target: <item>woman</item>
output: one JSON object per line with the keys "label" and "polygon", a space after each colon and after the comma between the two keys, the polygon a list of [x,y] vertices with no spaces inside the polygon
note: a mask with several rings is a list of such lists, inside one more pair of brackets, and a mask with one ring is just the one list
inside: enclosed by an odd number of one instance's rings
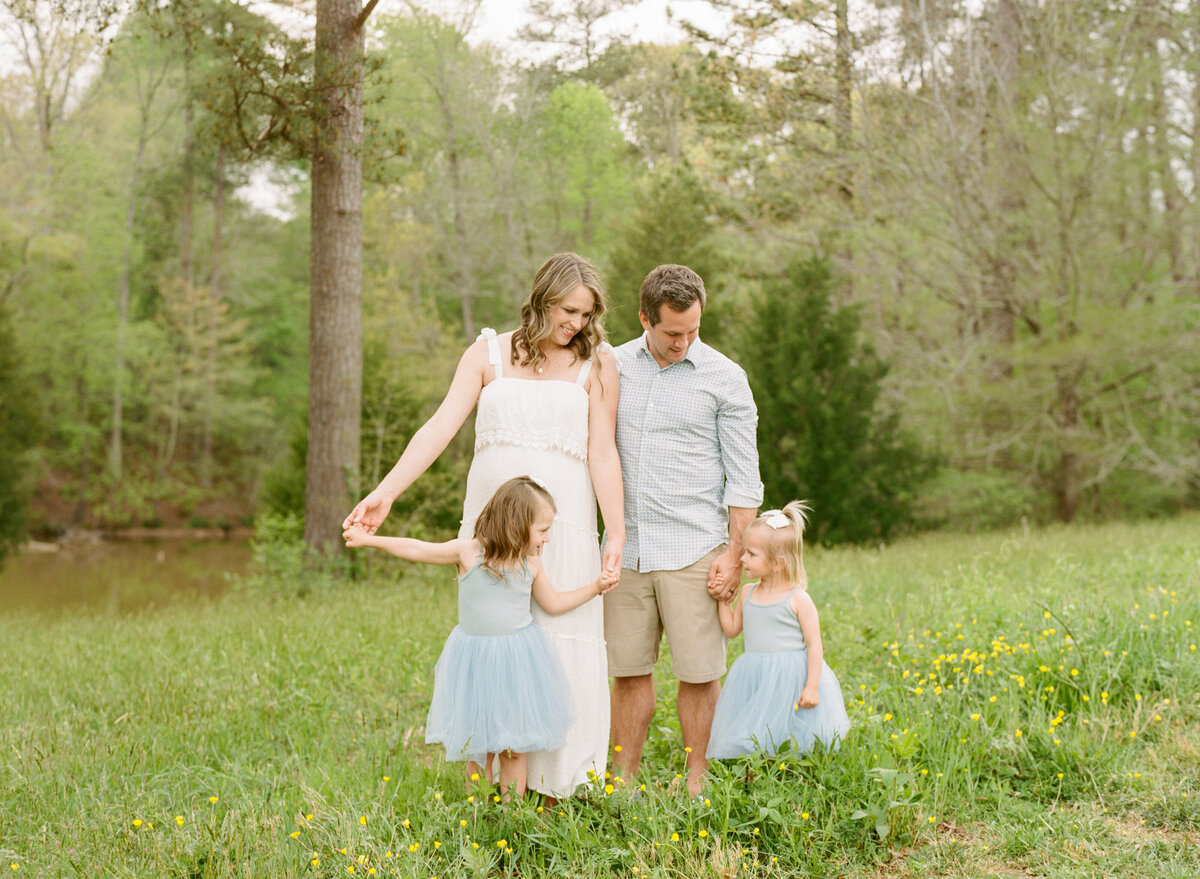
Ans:
{"label": "woman", "polygon": [[[477,514],[498,487],[511,477],[527,474],[545,485],[559,507],[542,559],[550,581],[557,589],[570,590],[595,579],[602,569],[619,573],[624,539],[623,490],[614,434],[620,381],[600,323],[606,307],[598,273],[588,261],[570,252],[553,256],[538,269],[517,330],[499,335],[488,329],[463,354],[448,392],[434,415],[413,436],[397,464],[345,520],[346,527],[357,519],[370,534],[380,526],[395,499],[437,459],[477,404],[475,455],[469,472],[460,537],[472,538]],[[556,798],[569,795],[594,772],[603,777],[607,757],[609,706],[602,606],[598,597],[566,614],[551,618],[534,604],[532,613],[561,659],[571,687],[574,719],[565,748],[528,755],[529,787]],[[598,502],[607,532],[602,561],[597,538],[595,508]]]}

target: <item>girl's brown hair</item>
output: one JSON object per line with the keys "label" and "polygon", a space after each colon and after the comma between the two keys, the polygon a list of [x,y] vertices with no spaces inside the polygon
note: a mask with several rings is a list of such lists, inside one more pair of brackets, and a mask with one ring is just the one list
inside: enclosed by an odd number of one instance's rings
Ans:
{"label": "girl's brown hair", "polygon": [[780,510],[770,510],[759,515],[747,528],[761,528],[766,534],[765,552],[772,563],[777,559],[782,560],[784,573],[789,583],[807,585],[803,559],[803,534],[811,508],[806,501],[791,501]]}
{"label": "girl's brown hair", "polygon": [[606,308],[605,292],[597,270],[587,259],[570,252],[553,255],[539,268],[534,278],[531,291],[520,310],[520,325],[513,335],[511,345],[511,362],[537,369],[545,363],[546,358],[539,344],[551,336],[552,329],[549,319],[549,311],[563,300],[567,294],[582,285],[590,291],[593,297],[593,310],[587,322],[568,344],[578,360],[587,361],[606,339],[602,321]]}
{"label": "girl's brown hair", "polygon": [[483,507],[475,523],[474,536],[479,541],[483,565],[495,573],[498,569],[516,566],[526,555],[532,528],[543,503],[556,512],[556,505],[548,490],[528,476],[518,476],[503,483]]}

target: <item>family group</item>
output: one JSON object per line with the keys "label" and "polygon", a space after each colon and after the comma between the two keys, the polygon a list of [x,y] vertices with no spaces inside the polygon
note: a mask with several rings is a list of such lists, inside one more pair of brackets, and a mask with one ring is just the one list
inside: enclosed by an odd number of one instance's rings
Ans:
{"label": "family group", "polygon": [[[797,501],[759,515],[763,497],[757,454],[757,409],[744,371],[698,336],[707,297],[702,279],[685,265],[662,265],[650,272],[639,289],[642,336],[613,349],[604,339],[605,292],[595,267],[574,253],[551,256],[538,270],[514,331],[499,334],[487,328],[463,355],[444,399],[432,417],[413,435],[396,465],[342,523],[348,547],[374,547],[410,561],[454,566],[458,574],[458,620],[437,663],[425,737],[512,796],[531,789],[551,798],[566,797],[610,766],[615,785],[635,779],[657,700],[653,675],[664,633],[669,647],[690,793],[701,790],[709,760],[777,749],[785,743],[834,746],[850,727],[838,681],[824,660],[817,610],[808,593],[802,549],[808,507]],[[375,534],[394,502],[440,455],[476,407],[476,438],[459,538],[441,543]],[[741,633],[746,647],[726,676],[726,641]],[[597,506],[604,521],[603,542],[597,530]]]}

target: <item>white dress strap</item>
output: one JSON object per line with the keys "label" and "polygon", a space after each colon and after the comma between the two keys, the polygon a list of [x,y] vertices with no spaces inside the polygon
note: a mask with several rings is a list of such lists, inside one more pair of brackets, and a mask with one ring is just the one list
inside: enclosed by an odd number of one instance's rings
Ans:
{"label": "white dress strap", "polygon": [[495,378],[503,378],[502,362],[500,350],[496,332],[493,328],[483,328],[475,341],[486,340],[488,345],[489,358],[489,362],[494,368]]}
{"label": "white dress strap", "polygon": [[[576,383],[582,386],[586,381],[595,358],[594,357],[584,363],[576,379]],[[611,354],[614,350],[611,344],[605,341],[598,346],[597,351]]]}

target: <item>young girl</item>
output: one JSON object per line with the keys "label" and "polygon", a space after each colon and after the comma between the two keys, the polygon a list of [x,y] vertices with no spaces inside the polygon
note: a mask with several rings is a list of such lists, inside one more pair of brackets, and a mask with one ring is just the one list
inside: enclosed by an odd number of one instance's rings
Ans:
{"label": "young girl", "polygon": [[556,592],[544,573],[538,553],[547,542],[556,509],[549,491],[525,475],[505,481],[482,509],[475,525],[475,537],[436,544],[413,539],[372,536],[356,522],[343,532],[348,547],[374,547],[410,561],[456,566],[459,573],[458,624],[451,632],[435,668],[434,690],[426,727],[426,742],[444,744],[448,760],[480,759],[487,752],[485,766],[490,767],[492,754],[499,754],[499,783],[506,796],[526,791],[525,752],[562,746],[571,715],[566,678],[541,629],[531,621],[530,594],[547,613],[555,615],[569,611],[616,585],[616,574],[607,574],[585,586],[566,592]]}
{"label": "young girl", "polygon": [[742,563],[746,574],[759,582],[749,584],[732,604],[719,604],[718,611],[723,630],[730,639],[745,629],[745,652],[734,663],[727,676],[716,708],[706,756],[713,759],[729,758],[761,751],[773,754],[791,738],[802,752],[810,749],[815,739],[832,747],[850,728],[839,682],[824,660],[817,610],[807,591],[807,578],[802,559],[802,542],[808,506],[795,500],[780,510],[768,511],[753,521],[744,532]]}

